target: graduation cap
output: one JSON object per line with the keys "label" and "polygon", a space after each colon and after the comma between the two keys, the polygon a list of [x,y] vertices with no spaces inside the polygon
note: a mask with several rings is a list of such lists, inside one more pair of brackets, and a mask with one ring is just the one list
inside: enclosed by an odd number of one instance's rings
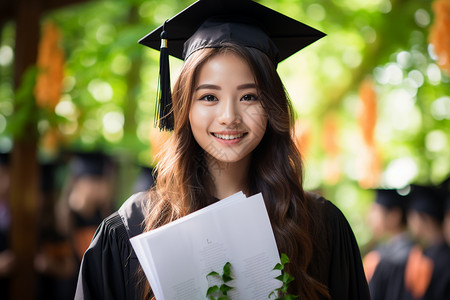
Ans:
{"label": "graduation cap", "polygon": [[448,193],[445,198],[445,207],[444,207],[446,212],[450,212],[450,193]]}
{"label": "graduation cap", "polygon": [[167,130],[173,130],[173,116],[171,112],[170,77],[168,60],[169,55],[185,60],[195,51],[205,48],[217,48],[222,47],[224,43],[232,43],[247,47],[255,48],[263,52],[271,59],[275,66],[280,62],[310,44],[323,37],[324,33],[251,0],[199,0],[194,3],[167,21],[162,25],[141,39],[139,43],[154,49],[161,51],[160,64],[160,81],[159,102],[159,128]]}
{"label": "graduation cap", "polygon": [[4,153],[0,152],[0,166],[8,166],[10,161],[10,153]]}
{"label": "graduation cap", "polygon": [[445,200],[445,210],[446,212],[450,212],[450,177],[448,177],[440,184],[440,188],[443,196]]}
{"label": "graduation cap", "polygon": [[444,200],[442,196],[434,186],[411,185],[411,191],[409,195],[408,195],[410,199],[409,210],[413,210],[430,215],[431,216],[438,220],[442,220],[444,215]]}
{"label": "graduation cap", "polygon": [[100,152],[87,152],[83,153],[76,153],[75,156],[71,159],[70,166],[70,170],[71,174],[75,177],[88,176],[101,176],[105,174],[108,166],[110,162],[110,158],[104,154]]}
{"label": "graduation cap", "polygon": [[40,183],[41,191],[45,192],[49,192],[53,190],[55,183],[55,175],[57,168],[57,164],[55,163],[44,163],[40,165]]}
{"label": "graduation cap", "polygon": [[395,208],[397,207],[403,209],[401,210],[406,210],[408,203],[408,199],[407,197],[400,194],[399,194],[397,189],[377,189],[376,192],[375,202],[389,209]]}

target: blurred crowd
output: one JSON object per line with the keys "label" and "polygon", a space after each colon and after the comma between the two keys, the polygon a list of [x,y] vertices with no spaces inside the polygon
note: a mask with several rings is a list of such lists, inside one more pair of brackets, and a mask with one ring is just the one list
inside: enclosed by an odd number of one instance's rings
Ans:
{"label": "blurred crowd", "polygon": [[[372,300],[381,299],[385,300],[450,299],[450,179],[436,186],[428,186],[412,184],[401,189],[373,189],[374,200],[371,205],[367,222],[372,232],[373,241],[363,260]],[[36,299],[73,299],[81,259],[101,221],[118,208],[115,197],[117,193],[118,165],[114,158],[99,152],[71,153],[56,163],[40,165],[40,193],[39,197],[38,250],[35,256],[34,263],[38,291]],[[9,280],[14,271],[14,255],[9,244],[10,238],[11,215],[8,202],[10,183],[9,154],[0,154],[0,283],[1,299],[8,299]],[[151,168],[139,167],[140,171],[134,182],[133,192],[148,190],[153,183],[153,173]]]}
{"label": "blurred crowd", "polygon": [[[38,245],[34,260],[34,268],[36,276],[37,288],[36,300],[44,299],[48,300],[57,299],[73,299],[75,291],[79,267],[83,254],[88,247],[96,229],[103,219],[117,209],[117,205],[115,197],[117,191],[118,169],[118,162],[112,157],[100,152],[90,152],[86,153],[71,153],[66,155],[57,162],[40,165],[40,193],[38,197]],[[10,178],[10,154],[0,153],[0,299],[9,299],[8,293],[10,284],[10,279],[15,270],[15,259],[10,242],[11,212],[9,202]],[[140,170],[137,175],[133,192],[147,190],[153,183],[152,168],[135,166]]]}
{"label": "blurred crowd", "polygon": [[374,191],[374,201],[369,212],[368,221],[373,234],[374,248],[364,256],[363,262],[372,300],[383,299],[383,300],[422,299],[444,300],[450,298],[450,178],[442,183],[434,186],[413,184],[399,190],[395,189],[379,189]]}

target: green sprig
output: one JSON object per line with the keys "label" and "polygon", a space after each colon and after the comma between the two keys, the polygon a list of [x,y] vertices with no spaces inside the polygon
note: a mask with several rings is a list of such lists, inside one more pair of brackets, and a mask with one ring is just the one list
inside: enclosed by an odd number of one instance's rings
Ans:
{"label": "green sprig", "polygon": [[288,289],[289,285],[295,278],[285,271],[286,264],[290,263],[289,257],[284,253],[282,253],[280,259],[280,263],[277,263],[273,269],[273,270],[277,270],[281,271],[281,275],[274,278],[282,282],[282,286],[276,289],[269,294],[268,298],[272,300],[273,296],[275,300],[293,300],[298,298],[298,296],[288,294]]}
{"label": "green sprig", "polygon": [[230,300],[230,299],[227,294],[229,291],[233,289],[233,287],[226,284],[228,282],[233,280],[231,273],[231,263],[227,261],[223,267],[222,274],[217,273],[219,272],[213,271],[211,272],[206,275],[207,278],[211,276],[214,277],[219,278],[223,283],[219,286],[220,285],[215,285],[208,288],[206,295],[211,300]]}

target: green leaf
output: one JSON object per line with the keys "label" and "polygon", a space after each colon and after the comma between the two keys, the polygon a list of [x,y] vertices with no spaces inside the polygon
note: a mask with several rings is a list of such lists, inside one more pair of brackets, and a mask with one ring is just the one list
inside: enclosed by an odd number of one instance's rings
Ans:
{"label": "green leaf", "polygon": [[229,300],[231,299],[227,296],[221,296],[216,300]]}
{"label": "green leaf", "polygon": [[226,262],[223,268],[223,273],[229,275],[230,275],[231,271],[231,264],[230,262]]}
{"label": "green leaf", "polygon": [[291,276],[287,273],[285,271],[282,275],[282,279],[283,283],[287,283]]}
{"label": "green leaf", "polygon": [[274,278],[276,279],[283,282],[283,280],[284,274],[282,274],[276,277]]}
{"label": "green leaf", "polygon": [[282,253],[281,256],[280,260],[282,265],[284,266],[285,264],[290,262],[289,257],[284,253]]}
{"label": "green leaf", "polygon": [[220,291],[224,294],[222,295],[227,295],[227,292],[233,289],[234,288],[225,284],[222,284],[220,287]]}
{"label": "green leaf", "polygon": [[223,274],[222,277],[223,282],[228,282],[234,279],[229,275],[227,274]]}
{"label": "green leaf", "polygon": [[283,270],[284,268],[284,266],[279,263],[277,263],[273,269],[274,270]]}
{"label": "green leaf", "polygon": [[220,278],[220,274],[218,272],[214,271],[211,272],[206,275],[206,277],[213,276],[219,276]]}
{"label": "green leaf", "polygon": [[219,287],[216,285],[209,287],[207,291],[206,296],[209,296],[219,290]]}
{"label": "green leaf", "polygon": [[289,274],[285,273],[289,276],[288,277],[285,282],[285,284],[288,284],[294,280],[295,278]]}

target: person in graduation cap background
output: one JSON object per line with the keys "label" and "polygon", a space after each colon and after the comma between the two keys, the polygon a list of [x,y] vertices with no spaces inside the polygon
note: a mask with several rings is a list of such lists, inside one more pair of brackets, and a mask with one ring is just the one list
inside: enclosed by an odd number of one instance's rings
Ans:
{"label": "person in graduation cap background", "polygon": [[[135,194],[124,203],[118,211],[103,221],[84,256],[79,275],[75,299],[152,299],[153,294],[128,239],[168,223],[242,190],[248,196],[261,192],[264,198],[279,251],[291,258],[286,270],[296,279],[289,285],[289,292],[303,299],[370,299],[359,250],[353,232],[341,211],[329,201],[317,195],[303,191],[303,170],[301,156],[293,140],[294,111],[277,71],[277,64],[301,49],[325,35],[321,32],[250,0],[199,0],[139,41],[142,44],[161,51],[160,82],[161,90],[159,128],[174,130],[159,158],[155,186],[148,192]],[[171,95],[167,54],[183,59],[184,63]]]}
{"label": "person in graduation cap background", "polygon": [[369,214],[369,224],[372,229],[374,239],[377,243],[376,247],[366,255],[363,260],[365,272],[369,285],[371,299],[390,300],[408,299],[411,295],[405,290],[404,277],[406,264],[411,250],[415,243],[408,232],[407,225],[407,211],[409,199],[408,195],[402,195],[398,189],[377,189],[375,192],[375,199],[371,207]]}
{"label": "person in graduation cap background", "polygon": [[418,242],[419,246],[413,248],[410,255],[406,266],[405,275],[405,289],[413,295],[413,299],[433,300],[450,299],[450,248],[445,241],[443,229],[444,209],[444,196],[436,186],[426,186],[413,184],[411,190],[410,195],[411,201],[408,210],[407,222],[411,232]]}

